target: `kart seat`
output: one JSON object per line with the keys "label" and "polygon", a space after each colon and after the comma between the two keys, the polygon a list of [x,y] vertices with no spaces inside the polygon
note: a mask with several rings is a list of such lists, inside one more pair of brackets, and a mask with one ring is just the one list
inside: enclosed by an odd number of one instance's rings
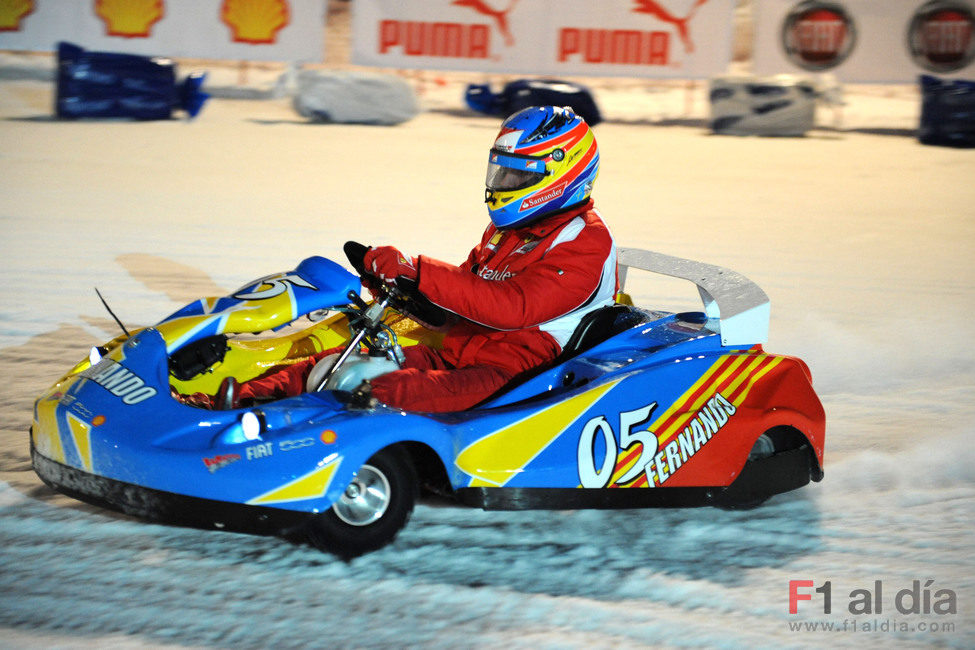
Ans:
{"label": "kart seat", "polygon": [[575,356],[581,352],[594,346],[606,340],[612,336],[630,327],[640,320],[640,317],[634,318],[627,318],[635,314],[627,305],[614,304],[592,311],[584,316],[563,348],[561,353],[556,361],[559,362]]}
{"label": "kart seat", "polygon": [[487,404],[500,395],[559,365],[618,334],[639,324],[647,322],[650,317],[646,312],[621,304],[614,304],[590,312],[583,317],[564,346],[562,352],[552,361],[530,369],[516,376],[498,391],[480,403]]}

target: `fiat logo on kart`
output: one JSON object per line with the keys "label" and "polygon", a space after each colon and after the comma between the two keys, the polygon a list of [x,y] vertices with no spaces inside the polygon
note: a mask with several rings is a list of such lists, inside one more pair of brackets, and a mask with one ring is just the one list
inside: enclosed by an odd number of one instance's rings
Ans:
{"label": "fiat logo on kart", "polygon": [[837,3],[807,0],[795,6],[786,17],[783,25],[781,37],[783,47],[788,58],[800,68],[810,71],[822,71],[836,67],[844,61],[853,50],[856,40],[856,28],[847,10]]}
{"label": "fiat logo on kart", "polygon": [[[287,290],[289,284],[306,288],[317,291],[317,287],[308,282],[296,274],[274,274],[258,280],[255,284],[256,289],[249,291],[240,291],[233,294],[233,298],[240,300],[261,300],[273,298],[281,294]],[[268,288],[263,288],[266,284]]]}
{"label": "fiat logo on kart", "polygon": [[975,58],[975,39],[973,39],[973,28],[975,20],[972,9],[964,2],[941,0],[934,0],[919,7],[915,13],[908,27],[907,42],[911,57],[917,65],[931,72],[944,73],[960,70],[970,64]]}

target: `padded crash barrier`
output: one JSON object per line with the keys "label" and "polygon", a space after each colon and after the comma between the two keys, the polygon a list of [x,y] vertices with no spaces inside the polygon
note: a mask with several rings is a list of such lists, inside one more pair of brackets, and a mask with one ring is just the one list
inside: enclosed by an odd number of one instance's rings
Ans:
{"label": "padded crash barrier", "polygon": [[780,75],[768,78],[727,76],[711,79],[709,91],[710,111],[710,128],[715,134],[774,136],[801,136],[814,127],[816,99],[819,94],[813,81],[790,75]]}
{"label": "padded crash barrier", "polygon": [[922,144],[964,147],[975,147],[975,81],[957,80],[944,80],[928,75],[921,75],[920,80],[922,102],[919,131],[918,136]]}
{"label": "padded crash barrier", "polygon": [[468,84],[465,94],[465,100],[469,108],[480,113],[505,118],[520,110],[532,106],[568,106],[590,126],[594,126],[603,120],[592,93],[585,86],[555,79],[521,79],[508,83],[499,93],[493,93],[489,84]]}
{"label": "padded crash barrier", "polygon": [[297,87],[292,106],[302,116],[316,122],[386,125],[394,125],[410,120],[421,111],[412,85],[397,76],[360,72],[329,72],[310,70],[303,70],[298,73],[296,81]]}
{"label": "padded crash barrier", "polygon": [[176,66],[170,59],[119,53],[88,51],[72,43],[60,42],[57,48],[58,60],[55,110],[57,117],[64,119],[93,118],[130,118],[140,120],[169,119],[175,110],[183,110],[192,118],[199,113],[209,96],[201,90],[205,77],[202,73],[191,74],[181,83],[176,82]]}

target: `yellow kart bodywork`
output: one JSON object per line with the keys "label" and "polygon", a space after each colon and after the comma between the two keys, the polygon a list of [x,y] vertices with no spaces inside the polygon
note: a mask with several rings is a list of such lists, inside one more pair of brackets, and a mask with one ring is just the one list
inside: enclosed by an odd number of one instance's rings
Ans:
{"label": "yellow kart bodywork", "polygon": [[[347,317],[341,313],[336,313],[304,329],[269,338],[234,338],[228,340],[226,353],[223,360],[213,365],[209,370],[186,381],[170,376],[171,386],[179,393],[188,394],[199,392],[214,394],[225,377],[231,376],[242,382],[264,375],[273,370],[305,360],[322,351],[344,345],[350,337]],[[442,340],[442,335],[425,328],[411,319],[393,310],[387,310],[383,320],[396,334],[401,346],[406,347],[421,343],[437,347]]]}

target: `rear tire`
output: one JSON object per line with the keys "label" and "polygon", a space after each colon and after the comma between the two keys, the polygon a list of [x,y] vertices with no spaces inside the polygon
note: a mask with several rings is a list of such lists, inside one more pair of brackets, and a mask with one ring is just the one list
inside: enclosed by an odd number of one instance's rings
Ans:
{"label": "rear tire", "polygon": [[306,526],[306,534],[310,542],[318,548],[347,559],[381,548],[391,542],[408,521],[418,495],[418,483],[415,470],[407,454],[394,446],[377,452],[360,468],[342,496],[330,509],[311,518]]}
{"label": "rear tire", "polygon": [[713,505],[722,509],[735,510],[747,510],[756,508],[768,500],[773,494],[757,494],[741,487],[743,476],[749,470],[749,466],[756,462],[782,452],[799,448],[808,443],[803,435],[795,430],[788,427],[776,427],[761,434],[754,444],[739,478],[714,496]]}

